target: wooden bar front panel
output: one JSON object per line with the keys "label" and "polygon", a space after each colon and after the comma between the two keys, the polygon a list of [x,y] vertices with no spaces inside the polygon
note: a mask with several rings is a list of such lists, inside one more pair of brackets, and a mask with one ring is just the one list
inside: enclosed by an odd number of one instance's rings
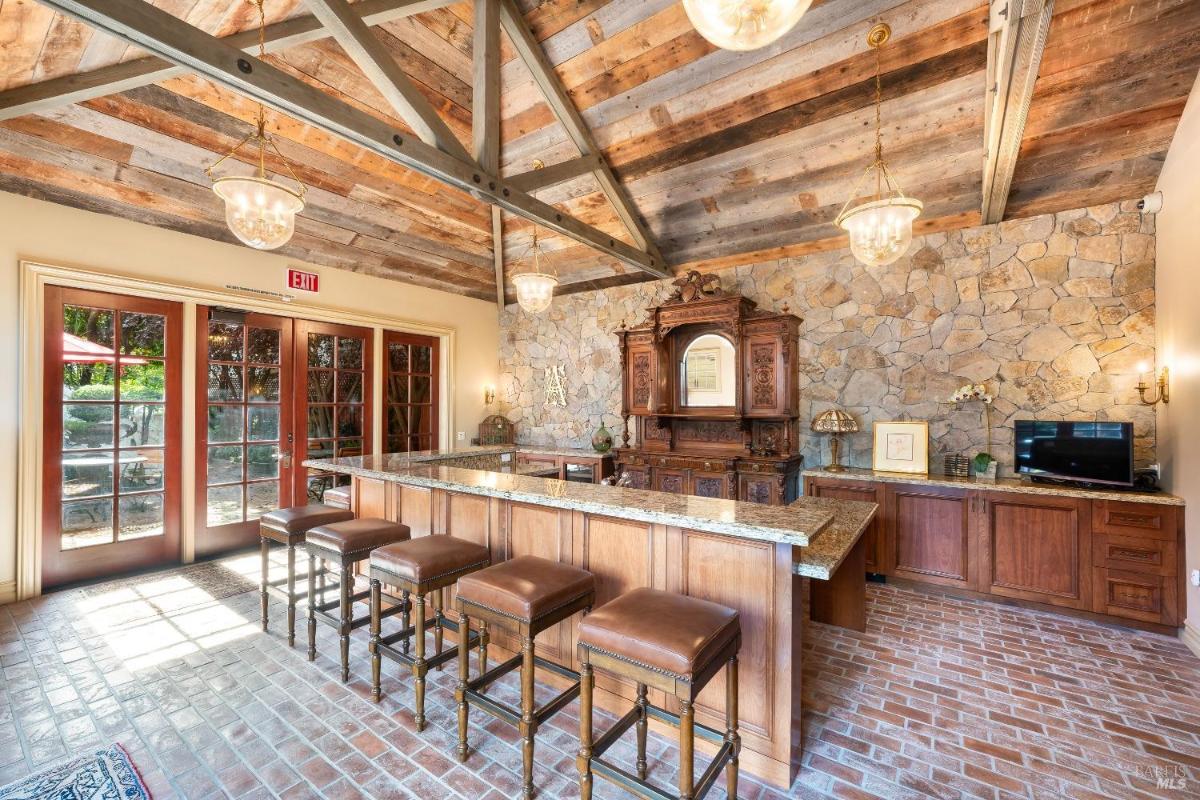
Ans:
{"label": "wooden bar front panel", "polygon": [[[641,586],[680,592],[727,605],[740,611],[743,641],[739,659],[739,699],[744,770],[783,788],[789,787],[799,768],[800,741],[793,741],[792,720],[799,717],[801,620],[793,627],[793,608],[798,606],[800,581],[792,576],[792,546],[754,542],[611,517],[440,490],[430,490],[356,477],[356,497],[371,499],[359,504],[413,527],[416,536],[432,513],[432,532],[489,544],[494,562],[526,554],[581,566],[596,575],[598,605]],[[536,641],[539,655],[576,669],[578,615],[541,634]],[[698,702],[698,720],[722,730],[724,723],[724,677],[722,673],[703,691]],[[608,710],[624,714],[636,688],[598,673],[596,702]],[[513,652],[517,643],[506,631],[492,630],[496,650]],[[552,684],[558,679],[540,672],[537,680]],[[655,704],[665,705],[666,697],[650,697]]]}

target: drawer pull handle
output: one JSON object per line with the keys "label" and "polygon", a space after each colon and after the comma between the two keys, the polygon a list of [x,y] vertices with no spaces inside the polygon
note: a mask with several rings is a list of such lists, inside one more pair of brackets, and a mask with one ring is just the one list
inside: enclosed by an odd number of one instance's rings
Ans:
{"label": "drawer pull handle", "polygon": [[1110,549],[1110,558],[1134,561],[1152,562],[1157,560],[1157,551],[1115,547]]}
{"label": "drawer pull handle", "polygon": [[1128,513],[1115,512],[1110,515],[1109,520],[1112,524],[1136,527],[1158,527],[1158,517],[1149,515]]}

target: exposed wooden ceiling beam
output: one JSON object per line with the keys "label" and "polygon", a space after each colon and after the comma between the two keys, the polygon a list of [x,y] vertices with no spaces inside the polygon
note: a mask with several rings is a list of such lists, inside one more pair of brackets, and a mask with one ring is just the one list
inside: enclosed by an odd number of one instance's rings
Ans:
{"label": "exposed wooden ceiling beam", "polygon": [[985,104],[985,158],[982,189],[982,216],[984,224],[998,223],[1004,218],[1028,114],[1033,96],[1053,10],[1054,0],[991,0],[986,87],[991,97]]}
{"label": "exposed wooden ceiling beam", "polygon": [[589,173],[594,173],[603,167],[603,157],[595,155],[579,157],[539,169],[535,169],[509,177],[505,181],[527,192],[531,192],[541,188],[565,182]]}
{"label": "exposed wooden ceiling beam", "polygon": [[[0,120],[18,117],[150,85],[183,75],[189,71],[152,56],[111,65],[84,73],[66,75],[0,92]],[[315,16],[306,15],[268,25],[264,33],[267,52],[276,52],[329,37],[330,33]],[[354,13],[367,25],[372,26],[443,7],[454,0],[363,0],[353,6]],[[248,30],[222,38],[225,43],[243,50],[256,50],[258,43],[258,30]]]}
{"label": "exposed wooden ceiling beam", "polygon": [[268,64],[184,22],[142,0],[125,0],[117,4],[104,0],[43,0],[44,4],[216,82],[266,104],[298,120],[334,134],[405,167],[466,192],[484,202],[494,204],[659,277],[668,275],[661,258],[629,245],[504,183],[501,179],[396,129],[378,118],[350,106]]}
{"label": "exposed wooden ceiling beam", "polygon": [[638,246],[643,248],[661,264],[663,260],[652,234],[642,219],[624,185],[620,183],[603,157],[601,148],[562,84],[553,67],[514,0],[498,0],[500,9],[500,21],[516,51],[529,70],[547,102],[583,157],[596,156],[600,161],[595,174],[605,195]]}
{"label": "exposed wooden ceiling beam", "polygon": [[474,160],[439,115],[404,72],[381,41],[345,0],[306,0],[313,13],[399,115],[424,142],[465,161]]}
{"label": "exposed wooden ceiling beam", "polygon": [[[475,0],[474,5],[472,101],[472,148],[475,161],[489,174],[500,175],[500,94],[501,90],[500,69],[500,32],[497,0]],[[498,206],[492,206],[492,234],[493,258],[496,281],[497,308],[504,309],[505,297],[502,212]]]}

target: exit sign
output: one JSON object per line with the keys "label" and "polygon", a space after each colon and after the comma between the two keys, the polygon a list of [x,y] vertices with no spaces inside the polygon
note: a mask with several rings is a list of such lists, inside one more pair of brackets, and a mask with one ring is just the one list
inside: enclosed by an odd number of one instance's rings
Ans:
{"label": "exit sign", "polygon": [[307,272],[295,269],[287,269],[287,285],[289,289],[300,291],[315,293],[319,292],[319,275],[315,273]]}

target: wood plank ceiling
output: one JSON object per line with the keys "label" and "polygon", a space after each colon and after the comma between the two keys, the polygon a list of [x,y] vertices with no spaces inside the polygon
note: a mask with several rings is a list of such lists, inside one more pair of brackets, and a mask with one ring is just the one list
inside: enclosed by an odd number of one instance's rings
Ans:
{"label": "wood plank ceiling", "polygon": [[[558,75],[672,266],[716,268],[844,246],[832,222],[870,156],[875,57],[864,45],[866,31],[880,18],[893,26],[893,42],[883,51],[885,144],[896,177],[925,203],[922,231],[976,225],[980,219],[988,7],[979,0],[827,0],[815,4],[796,29],[770,48],[741,54],[717,50],[695,32],[677,1],[649,0],[525,0],[520,7]],[[1006,209],[1012,218],[1137,197],[1151,191],[1200,64],[1200,2],[1189,0],[1057,0]],[[127,91],[0,121],[0,189],[232,242],[203,169],[246,134],[255,104],[235,93],[187,75]],[[311,192],[294,239],[282,252],[295,258],[484,298],[495,298],[490,209],[478,201],[305,124],[271,112],[269,128]],[[6,91],[139,58],[143,53],[29,0],[0,0],[0,108]],[[376,33],[464,145],[471,147],[472,3],[464,2],[376,26]],[[527,172],[535,160],[557,165],[579,155],[507,39],[502,36],[501,157],[503,176]],[[386,102],[340,47],[328,37],[271,54],[269,60],[292,75],[403,129]],[[568,292],[650,278],[566,238],[539,233]],[[631,238],[590,173],[536,193],[625,242]],[[154,0],[155,5],[214,35],[225,36],[254,27],[254,8],[242,0]],[[524,268],[532,225],[505,214],[503,242],[507,273]],[[266,0],[269,23],[309,13],[302,0]]]}

